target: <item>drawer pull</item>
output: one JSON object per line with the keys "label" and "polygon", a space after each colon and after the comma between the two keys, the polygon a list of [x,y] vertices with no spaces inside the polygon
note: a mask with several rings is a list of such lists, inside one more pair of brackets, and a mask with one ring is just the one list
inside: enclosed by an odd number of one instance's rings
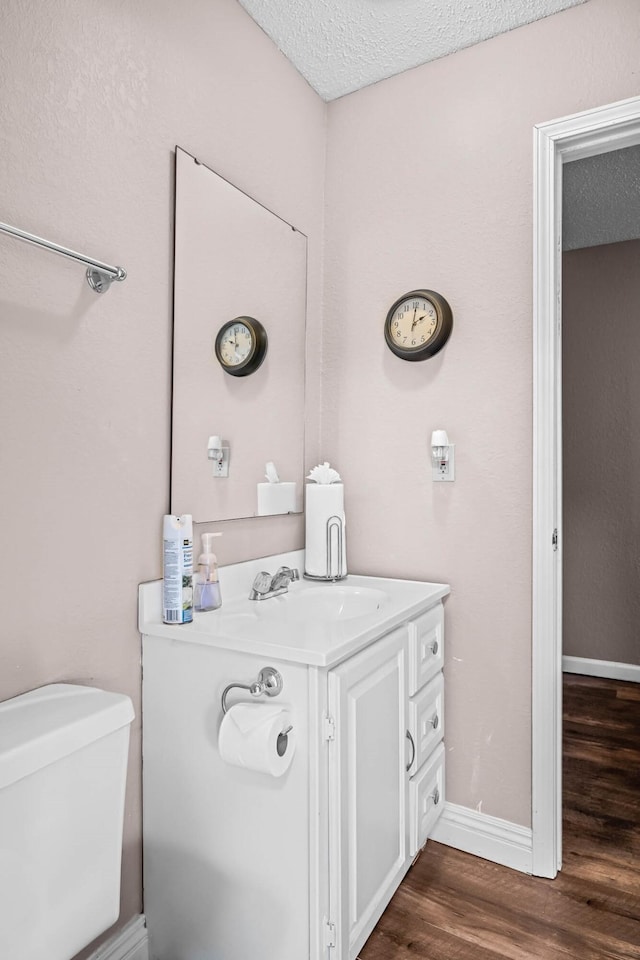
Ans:
{"label": "drawer pull", "polygon": [[406,736],[409,740],[412,748],[412,754],[411,759],[406,766],[406,771],[408,772],[413,764],[415,759],[416,751],[415,743],[411,734],[409,730],[406,731]]}
{"label": "drawer pull", "polygon": [[428,724],[432,725],[433,730],[437,730],[439,725],[439,717],[437,712],[432,719],[425,720],[425,725]]}
{"label": "drawer pull", "polygon": [[438,806],[440,799],[440,795],[438,787],[436,787],[434,791],[431,795],[431,797],[433,801],[434,806]]}
{"label": "drawer pull", "polygon": [[436,639],[430,644],[430,648],[434,656],[437,655],[439,648],[439,644],[437,639]]}

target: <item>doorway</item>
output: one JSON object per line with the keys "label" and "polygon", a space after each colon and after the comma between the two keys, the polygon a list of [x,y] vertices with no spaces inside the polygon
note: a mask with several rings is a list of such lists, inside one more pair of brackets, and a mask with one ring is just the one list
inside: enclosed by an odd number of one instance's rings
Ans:
{"label": "doorway", "polygon": [[553,878],[562,865],[562,580],[563,570],[562,509],[562,175],[564,163],[640,144],[640,97],[631,99],[537,126],[534,130],[534,415],[532,675],[532,847],[534,875]]}

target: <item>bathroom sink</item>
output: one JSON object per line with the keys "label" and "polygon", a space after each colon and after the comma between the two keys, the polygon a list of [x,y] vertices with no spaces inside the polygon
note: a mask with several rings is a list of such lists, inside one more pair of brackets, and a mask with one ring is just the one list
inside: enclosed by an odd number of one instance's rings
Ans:
{"label": "bathroom sink", "polygon": [[283,619],[296,622],[311,621],[333,622],[351,620],[372,615],[381,610],[388,600],[388,596],[384,591],[370,588],[336,585],[328,585],[295,587],[288,592],[278,597],[255,602],[256,614],[262,618]]}
{"label": "bathroom sink", "polygon": [[249,591],[257,575],[264,570],[272,571],[282,566],[304,570],[304,555],[299,551],[236,564],[221,569],[222,606],[216,610],[195,614],[192,624],[167,624],[163,622],[161,581],[140,585],[140,631],[148,637],[159,637],[258,655],[265,658],[262,666],[281,661],[326,667],[333,666],[362,649],[381,635],[420,615],[449,593],[449,585],[350,574],[345,579],[335,582],[308,580],[293,581],[286,592],[265,600],[249,600]]}

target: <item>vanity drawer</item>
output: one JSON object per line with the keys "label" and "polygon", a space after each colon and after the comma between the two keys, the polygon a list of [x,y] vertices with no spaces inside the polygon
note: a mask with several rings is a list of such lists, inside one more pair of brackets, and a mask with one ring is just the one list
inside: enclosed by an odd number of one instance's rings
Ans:
{"label": "vanity drawer", "polygon": [[439,742],[444,738],[444,678],[441,672],[429,682],[409,703],[409,728],[415,744],[415,763],[413,767],[413,771],[418,771]]}
{"label": "vanity drawer", "polygon": [[427,840],[444,807],[444,783],[445,749],[444,744],[439,744],[431,758],[424,766],[409,782],[410,838],[410,856],[414,856]]}
{"label": "vanity drawer", "polygon": [[413,695],[419,690],[434,676],[442,669],[444,660],[444,612],[442,603],[438,603],[435,607],[409,623],[409,696]]}

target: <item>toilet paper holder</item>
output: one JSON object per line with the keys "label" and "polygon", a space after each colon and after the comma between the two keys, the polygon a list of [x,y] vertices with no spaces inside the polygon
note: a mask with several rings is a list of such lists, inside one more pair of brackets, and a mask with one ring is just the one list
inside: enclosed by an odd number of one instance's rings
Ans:
{"label": "toilet paper holder", "polygon": [[263,695],[270,697],[278,696],[282,692],[283,686],[283,680],[281,674],[274,668],[270,667],[266,667],[260,670],[257,680],[250,684],[246,684],[234,682],[228,685],[224,690],[221,697],[223,714],[226,713],[228,709],[226,701],[227,696],[230,691],[235,688],[243,689],[249,691],[252,697],[259,697]]}

